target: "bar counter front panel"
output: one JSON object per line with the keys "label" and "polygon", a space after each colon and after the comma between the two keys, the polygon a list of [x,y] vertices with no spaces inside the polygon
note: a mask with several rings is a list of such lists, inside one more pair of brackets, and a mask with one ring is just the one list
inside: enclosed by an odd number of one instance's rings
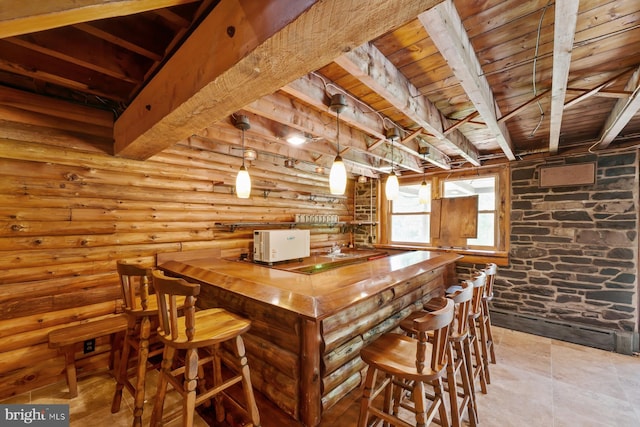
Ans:
{"label": "bar counter front panel", "polygon": [[281,409],[306,426],[318,426],[323,412],[363,382],[366,366],[359,357],[359,351],[378,336],[395,328],[400,320],[435,296],[443,295],[445,279],[452,271],[460,255],[425,251],[414,251],[382,257],[364,252],[356,252],[362,258],[356,263],[341,265],[344,260],[337,262],[339,267],[312,274],[301,273],[315,266],[332,264],[324,256],[316,254],[302,260],[270,267],[242,260],[232,260],[198,255],[198,251],[193,251],[193,258],[185,259],[183,252],[174,260],[165,253],[159,268],[169,274],[202,284],[198,305],[202,308],[222,307],[252,320],[251,330],[244,336],[253,385]]}

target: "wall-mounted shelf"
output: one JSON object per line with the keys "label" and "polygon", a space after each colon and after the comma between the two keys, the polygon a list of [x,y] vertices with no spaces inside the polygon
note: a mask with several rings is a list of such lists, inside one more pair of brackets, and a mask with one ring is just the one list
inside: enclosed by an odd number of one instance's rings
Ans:
{"label": "wall-mounted shelf", "polygon": [[217,222],[213,225],[216,227],[227,228],[232,232],[239,228],[260,228],[267,227],[290,228],[294,228],[299,226],[320,227],[330,227],[343,226],[349,223],[339,221],[339,222],[324,223],[314,222],[244,222]]}

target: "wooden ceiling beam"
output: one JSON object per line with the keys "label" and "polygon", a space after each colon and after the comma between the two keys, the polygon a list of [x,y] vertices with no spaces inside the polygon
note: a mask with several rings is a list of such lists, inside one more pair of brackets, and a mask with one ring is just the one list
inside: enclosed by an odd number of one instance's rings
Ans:
{"label": "wooden ceiling beam", "polygon": [[422,14],[418,17],[431,39],[445,59],[489,130],[495,137],[498,144],[509,160],[515,160],[512,143],[506,124],[498,122],[498,118],[501,114],[493,93],[480,65],[460,17],[452,1],[446,1]]}
{"label": "wooden ceiling beam", "polygon": [[[245,110],[291,128],[300,130],[329,141],[334,141],[337,134],[337,126],[334,120],[327,121],[327,116],[304,104],[279,93],[275,93],[261,98],[244,107]],[[340,113],[341,136],[340,145],[343,149],[349,148],[353,151],[387,162],[391,162],[384,151],[371,150],[367,142],[369,136],[357,129],[345,125],[342,119],[344,114]],[[411,157],[405,157],[398,163],[404,168],[418,172],[422,170],[416,159]],[[281,141],[285,141],[286,135],[279,135]],[[341,152],[345,159],[349,158]]]}
{"label": "wooden ceiling beam", "polygon": [[557,154],[558,151],[568,78],[578,13],[579,4],[579,0],[564,0],[555,4],[554,41],[551,102],[549,148],[550,154]]}
{"label": "wooden ceiling beam", "polygon": [[[306,103],[319,110],[328,112],[327,113],[335,116],[335,113],[329,110],[330,98],[335,93],[347,93],[346,90],[339,91],[335,89],[331,92],[324,86],[329,83],[334,87],[338,87],[335,83],[326,81],[323,77],[316,73],[311,73],[293,81],[282,88],[282,91]],[[347,108],[339,114],[341,121],[370,135],[375,138],[385,139],[383,118],[378,114],[370,114],[375,111],[369,107],[369,112],[363,109],[364,104],[354,101],[351,97],[346,98]]]}
{"label": "wooden ceiling beam", "polygon": [[[385,132],[383,116],[361,101],[357,102],[347,96],[347,108],[339,114],[341,122],[367,133],[358,139],[365,142],[365,147],[358,141],[352,139],[352,143],[357,149],[366,151],[390,163],[391,159],[380,153],[382,144],[388,143]],[[335,112],[329,110],[327,104],[331,95],[325,86],[329,84],[336,89],[331,92],[338,93],[349,93],[334,83],[325,81],[322,76],[314,73],[300,78],[282,88],[282,91],[320,110],[326,110],[328,114],[335,115]],[[417,172],[421,172],[420,159],[403,158],[399,166]],[[407,153],[415,157],[418,149],[417,142],[411,142],[413,138],[409,138],[402,142],[408,146]],[[376,141],[367,143],[368,137],[372,137]]]}
{"label": "wooden ceiling beam", "polygon": [[[446,119],[434,105],[424,96],[415,96],[419,91],[377,48],[370,43],[365,43],[357,48],[338,57],[335,62],[402,112],[419,126],[423,128],[437,139],[446,144],[475,165],[479,165],[477,149],[457,131],[448,136],[444,135],[444,123]],[[391,88],[388,82],[394,82]]]}
{"label": "wooden ceiling beam", "polygon": [[634,92],[628,99],[619,99],[612,110],[606,121],[600,136],[599,141],[598,148],[607,148],[609,145],[628,123],[640,108],[640,66],[632,75],[626,84],[624,89]]}
{"label": "wooden ceiling beam", "polygon": [[184,4],[191,3],[198,0],[113,0],[106,2],[102,0],[29,1],[19,0],[3,0],[0,10],[0,39],[30,33],[91,21],[127,15]]}
{"label": "wooden ceiling beam", "polygon": [[117,155],[138,159],[144,159],[229,115],[263,96],[274,92],[288,83],[328,63],[343,52],[385,33],[408,21],[443,0],[371,0],[364,9],[356,1],[332,0],[319,1],[311,0],[275,0],[256,2],[252,0],[222,0],[142,91],[115,123],[115,151]]}

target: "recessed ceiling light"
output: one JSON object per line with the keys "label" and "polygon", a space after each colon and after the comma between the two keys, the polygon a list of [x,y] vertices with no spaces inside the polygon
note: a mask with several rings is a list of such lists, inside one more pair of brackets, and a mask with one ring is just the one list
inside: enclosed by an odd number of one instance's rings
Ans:
{"label": "recessed ceiling light", "polygon": [[305,136],[301,134],[292,134],[287,137],[287,142],[288,142],[293,145],[300,145],[307,141],[306,140]]}

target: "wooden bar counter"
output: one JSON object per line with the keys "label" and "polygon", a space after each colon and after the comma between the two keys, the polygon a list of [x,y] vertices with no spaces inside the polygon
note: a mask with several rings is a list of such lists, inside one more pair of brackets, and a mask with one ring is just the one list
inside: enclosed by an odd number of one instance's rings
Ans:
{"label": "wooden bar counter", "polygon": [[193,251],[193,256],[181,251],[173,260],[167,253],[158,259],[159,267],[168,274],[203,284],[197,304],[203,308],[222,307],[251,319],[252,327],[245,339],[253,385],[284,411],[306,426],[318,426],[323,410],[328,409],[361,383],[366,367],[359,357],[360,349],[381,334],[395,328],[401,319],[421,306],[424,301],[443,293],[445,277],[452,272],[459,254],[413,251],[386,256],[378,251],[352,251],[339,258],[321,254],[271,267],[244,260],[221,259]]}

